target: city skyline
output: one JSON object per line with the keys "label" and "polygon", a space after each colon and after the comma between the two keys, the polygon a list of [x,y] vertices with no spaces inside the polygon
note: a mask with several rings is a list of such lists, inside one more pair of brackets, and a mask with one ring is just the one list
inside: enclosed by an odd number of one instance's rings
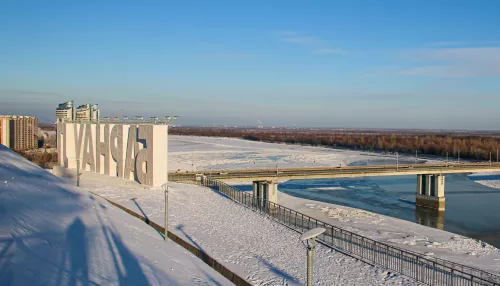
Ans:
{"label": "city skyline", "polygon": [[245,3],[188,1],[180,3],[152,2],[148,4],[112,1],[104,3],[94,2],[83,3],[13,1],[0,4],[3,14],[0,18],[0,38],[5,45],[0,46],[0,113],[37,116],[41,122],[55,122],[54,108],[60,103],[69,100],[98,103],[103,116],[152,116],[179,115],[178,125],[238,125],[257,126],[260,119],[265,127],[276,126],[369,128],[409,128],[498,130],[496,123],[500,118],[496,110],[500,102],[500,38],[495,34],[500,22],[495,13],[500,7],[496,1],[421,1],[417,2],[383,1],[372,2],[360,1],[320,1],[309,3],[290,1],[254,1]]}

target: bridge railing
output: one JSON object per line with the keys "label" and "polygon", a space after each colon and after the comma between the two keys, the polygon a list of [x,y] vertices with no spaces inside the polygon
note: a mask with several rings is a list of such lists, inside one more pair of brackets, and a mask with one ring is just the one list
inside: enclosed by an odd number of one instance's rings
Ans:
{"label": "bridge railing", "polygon": [[198,184],[215,190],[222,193],[234,201],[252,209],[260,212],[299,232],[304,232],[315,227],[322,227],[327,230],[317,238],[323,243],[336,250],[357,258],[374,265],[391,270],[428,285],[500,285],[500,276],[471,267],[441,259],[434,258],[379,242],[324,222],[278,204],[256,198],[253,194],[242,191],[221,181],[215,180],[208,177],[189,177],[184,175],[170,176],[169,180],[173,181]]}

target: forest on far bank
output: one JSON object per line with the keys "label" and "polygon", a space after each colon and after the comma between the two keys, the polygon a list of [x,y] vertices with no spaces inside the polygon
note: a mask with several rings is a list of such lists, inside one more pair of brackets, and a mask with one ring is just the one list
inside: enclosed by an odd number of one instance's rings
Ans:
{"label": "forest on far bank", "polygon": [[203,127],[176,127],[169,130],[171,135],[188,135],[237,138],[249,140],[276,143],[302,144],[316,146],[340,147],[353,149],[414,154],[433,155],[452,158],[459,158],[490,161],[490,155],[493,161],[498,161],[498,151],[500,147],[500,135],[457,134],[433,132],[428,134],[412,132],[397,132],[381,131],[373,132],[329,130],[315,130],[297,129],[293,130],[279,129],[250,129]]}

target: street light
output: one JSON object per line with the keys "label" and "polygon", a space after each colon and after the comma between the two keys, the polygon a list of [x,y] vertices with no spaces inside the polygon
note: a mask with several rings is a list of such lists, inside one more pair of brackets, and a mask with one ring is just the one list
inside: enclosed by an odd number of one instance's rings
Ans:
{"label": "street light", "polygon": [[165,183],[162,185],[161,186],[164,191],[165,195],[165,201],[164,218],[165,223],[164,234],[164,240],[167,241],[168,239],[168,185],[169,184]]}
{"label": "street light", "polygon": [[300,235],[299,239],[307,249],[307,286],[312,286],[312,278],[313,258],[313,253],[315,241],[316,237],[326,231],[326,229],[324,228],[314,228]]}

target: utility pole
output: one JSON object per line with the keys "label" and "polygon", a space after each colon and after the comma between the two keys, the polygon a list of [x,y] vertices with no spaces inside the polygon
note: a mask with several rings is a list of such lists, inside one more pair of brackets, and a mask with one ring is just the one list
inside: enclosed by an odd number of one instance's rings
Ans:
{"label": "utility pole", "polygon": [[489,159],[490,166],[491,168],[492,162],[492,153],[490,150],[490,161]]}
{"label": "utility pole", "polygon": [[399,153],[398,152],[396,153],[397,157],[397,172],[399,169]]}
{"label": "utility pole", "polygon": [[497,147],[497,164],[499,161],[499,150]]}
{"label": "utility pole", "polygon": [[446,151],[446,167],[448,164],[448,159],[449,161],[448,157],[449,159],[448,152],[448,151]]}
{"label": "utility pole", "polygon": [[416,152],[415,163],[416,165],[418,162],[418,149],[414,152]]}
{"label": "utility pole", "polygon": [[458,150],[458,154],[457,161],[459,164],[460,160],[460,150]]}

